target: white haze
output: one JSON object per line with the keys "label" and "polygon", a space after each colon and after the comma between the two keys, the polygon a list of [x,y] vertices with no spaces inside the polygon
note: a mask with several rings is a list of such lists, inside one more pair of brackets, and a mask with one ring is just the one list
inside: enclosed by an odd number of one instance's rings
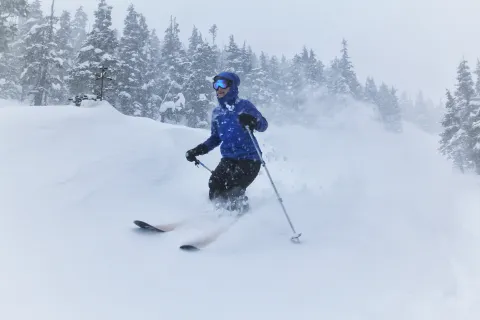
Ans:
{"label": "white haze", "polygon": [[[401,91],[406,90],[413,96],[420,90],[436,103],[444,97],[445,89],[454,86],[456,68],[461,59],[465,58],[473,64],[480,55],[480,42],[474,41],[480,29],[478,14],[480,10],[480,0],[388,0],[352,0],[330,1],[306,0],[291,1],[287,0],[245,0],[233,2],[204,1],[192,0],[154,2],[150,0],[111,0],[106,2],[113,6],[113,20],[115,28],[122,30],[127,7],[132,2],[138,11],[145,15],[150,28],[156,28],[161,38],[171,15],[176,16],[180,25],[182,41],[186,42],[194,24],[208,37],[208,27],[215,23],[219,26],[218,43],[227,43],[229,34],[234,34],[239,43],[248,42],[256,53],[262,51],[272,54],[285,54],[288,58],[301,51],[303,44],[314,50],[326,65],[339,51],[343,37],[350,42],[350,53],[361,83],[368,76],[395,86]],[[55,0],[57,12],[65,9],[72,12],[82,4],[93,24],[93,12],[97,6],[97,0],[74,1],[70,0]],[[50,1],[43,0],[44,10],[49,10]]]}

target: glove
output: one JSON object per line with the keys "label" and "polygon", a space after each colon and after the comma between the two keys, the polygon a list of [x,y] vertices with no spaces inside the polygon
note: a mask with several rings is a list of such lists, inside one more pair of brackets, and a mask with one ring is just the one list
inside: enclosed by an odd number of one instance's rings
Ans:
{"label": "glove", "polygon": [[244,127],[249,127],[250,130],[253,131],[257,124],[257,119],[253,116],[249,114],[245,113],[241,113],[238,118],[240,124]]}
{"label": "glove", "polygon": [[208,148],[205,144],[201,144],[196,147],[187,151],[186,154],[186,159],[191,162],[195,161],[196,160],[196,156],[201,155],[208,153]]}

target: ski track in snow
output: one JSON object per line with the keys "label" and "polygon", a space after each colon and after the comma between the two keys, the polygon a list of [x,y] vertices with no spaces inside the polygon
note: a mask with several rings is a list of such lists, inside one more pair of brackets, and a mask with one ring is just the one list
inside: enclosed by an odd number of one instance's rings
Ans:
{"label": "ski track in snow", "polygon": [[[302,235],[300,245],[290,242],[291,231],[264,170],[248,190],[252,210],[216,241],[200,252],[182,252],[177,246],[213,226],[209,223],[189,225],[167,234],[142,233],[132,222],[137,219],[154,224],[167,223],[202,215],[214,215],[207,200],[209,172],[184,160],[185,151],[206,139],[209,131],[159,123],[150,120],[123,116],[104,102],[85,108],[69,106],[41,107],[7,107],[4,102],[0,112],[0,181],[1,225],[0,319],[67,319],[236,319],[352,319],[427,320],[476,319],[480,318],[479,185],[477,177],[454,175],[448,162],[436,152],[437,137],[426,134],[406,124],[404,134],[389,134],[359,110],[323,119],[316,129],[294,126],[272,126],[264,133],[257,133],[269,169],[295,227]],[[200,159],[210,168],[214,168],[221,157],[218,149]]]}

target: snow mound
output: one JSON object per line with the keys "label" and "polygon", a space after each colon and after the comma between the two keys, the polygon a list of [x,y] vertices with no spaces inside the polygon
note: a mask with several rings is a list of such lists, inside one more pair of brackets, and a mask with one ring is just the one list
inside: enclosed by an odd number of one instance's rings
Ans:
{"label": "snow mound", "polygon": [[[63,106],[33,107],[3,106],[0,111],[0,198],[2,217],[0,232],[2,271],[0,275],[0,318],[49,320],[162,318],[169,319],[352,319],[427,320],[478,319],[480,312],[478,298],[480,291],[478,236],[480,202],[477,177],[457,176],[451,172],[450,165],[436,151],[437,139],[405,124],[402,134],[388,133],[366,113],[354,107],[320,117],[310,127],[272,124],[266,133],[257,133],[269,169],[295,226],[303,234],[301,245],[289,242],[291,232],[264,170],[248,190],[253,210],[203,252],[189,253],[178,250],[178,245],[200,230],[186,229],[159,235],[139,233],[131,221],[140,219],[155,223],[171,222],[200,215],[214,215],[207,200],[209,172],[185,160],[185,151],[207,139],[209,131],[161,123],[142,118],[124,116],[105,102],[96,102],[87,107]],[[218,149],[200,159],[213,169],[220,157]]]}

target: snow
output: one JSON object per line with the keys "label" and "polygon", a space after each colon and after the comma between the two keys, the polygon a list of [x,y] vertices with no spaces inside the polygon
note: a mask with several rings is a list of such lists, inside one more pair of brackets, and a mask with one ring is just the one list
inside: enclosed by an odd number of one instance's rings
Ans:
{"label": "snow", "polygon": [[[203,141],[210,131],[166,124],[143,118],[123,116],[106,103],[89,101],[93,107],[58,106],[36,107],[3,105],[0,109],[0,197],[2,220],[0,227],[0,257],[2,265],[0,276],[0,318],[18,320],[151,319],[354,319],[425,320],[478,319],[480,315],[479,239],[480,211],[479,185],[476,177],[454,175],[450,164],[436,152],[438,138],[405,124],[403,134],[388,133],[357,106],[318,118],[317,126],[271,125],[266,133],[257,133],[270,172],[297,230],[303,233],[301,244],[289,242],[291,233],[263,167],[260,175],[248,190],[253,211],[204,251],[193,253],[179,251],[177,246],[192,235],[188,229],[169,234],[147,235],[138,232],[131,221],[141,219],[155,223],[169,222],[192,216],[213,214],[207,199],[208,171],[184,160],[185,151]],[[220,158],[217,150],[200,158],[208,167],[214,167]]]}
{"label": "snow", "polygon": [[82,52],[89,51],[95,48],[94,47],[93,45],[88,45],[83,47],[79,50]]}
{"label": "snow", "polygon": [[58,65],[63,67],[65,64],[65,60],[59,57],[55,57],[53,60],[57,62]]}
{"label": "snow", "polygon": [[178,93],[174,98],[174,101],[166,101],[161,104],[160,108],[160,112],[164,112],[169,109],[170,109],[173,111],[178,110],[184,107],[186,101],[184,96],[182,93]]}
{"label": "snow", "polygon": [[175,110],[175,102],[171,101],[166,101],[162,103],[160,108],[160,112],[164,112],[169,109]]}

